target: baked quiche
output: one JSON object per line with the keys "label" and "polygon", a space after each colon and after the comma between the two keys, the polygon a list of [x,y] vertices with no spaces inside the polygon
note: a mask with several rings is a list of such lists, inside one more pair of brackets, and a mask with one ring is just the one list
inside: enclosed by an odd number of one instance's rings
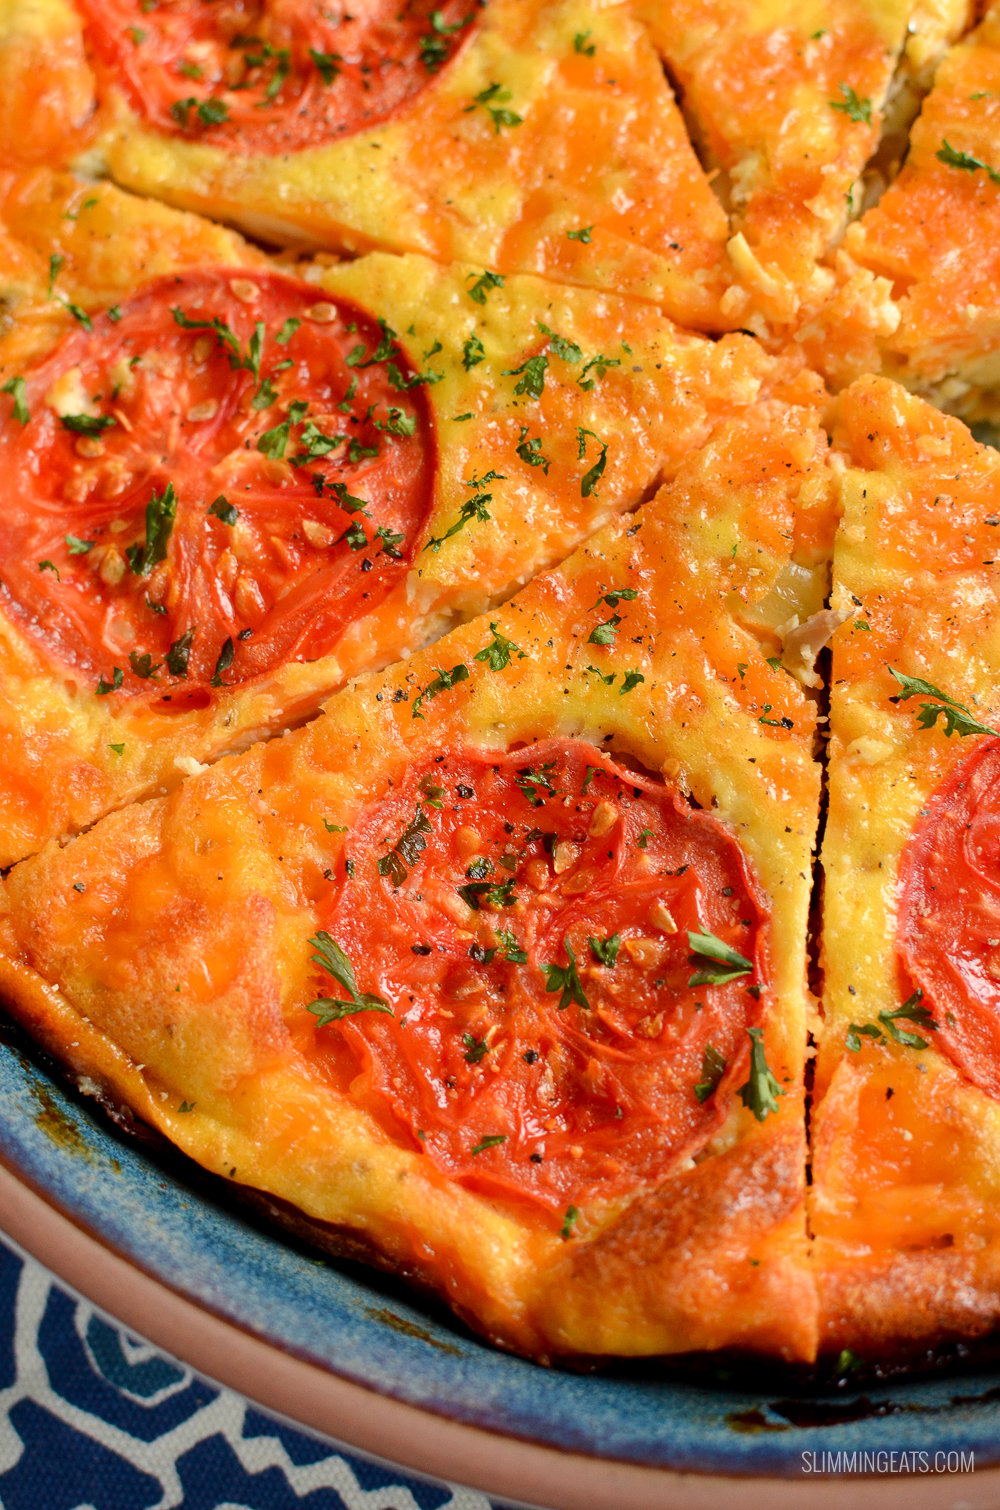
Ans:
{"label": "baked quiche", "polygon": [[[143,0],[7,0],[0,41],[12,90],[32,98],[39,71],[64,75],[65,118],[44,121],[61,161],[104,173],[130,189],[230,222],[271,243],[327,247],[352,253],[376,248],[481,264],[503,273],[533,273],[652,300],[685,325],[712,330],[727,325],[719,302],[731,278],[725,262],[726,219],[695,153],[654,49],[628,4],[570,0],[367,0],[349,9],[301,0],[225,6],[200,0],[150,5]],[[12,103],[9,128],[15,136],[24,128]]]}
{"label": "baked quiche", "polygon": [[976,443],[964,426],[887,380],[869,377],[847,390],[838,402],[833,439],[844,455],[843,518],[834,559],[834,602],[848,617],[833,639],[828,816],[824,843],[823,1016],[814,1089],[810,1207],[823,1348],[849,1347],[864,1359],[920,1350],[947,1338],[982,1335],[1000,1319],[1000,1249],[993,1212],[997,1197],[998,1093],[996,834],[1000,644],[997,609],[1000,457]]}
{"label": "baked quiche", "polygon": [[3,291],[11,317],[0,339],[4,511],[0,535],[0,703],[2,860],[8,862],[209,759],[313,712],[327,693],[359,671],[398,658],[552,563],[614,513],[645,498],[726,415],[810,380],[739,334],[714,343],[679,331],[652,306],[617,296],[420,258],[375,254],[344,265],[275,264],[226,229],[113,188],[33,169],[11,180],[0,210],[15,252]]}
{"label": "baked quiche", "polygon": [[610,524],[562,566],[416,655],[335,695],[309,726],[263,743],[12,868],[4,889],[0,983],[15,1015],[89,1083],[130,1106],[213,1172],[294,1204],[337,1241],[420,1278],[495,1342],[541,1358],[648,1354],[730,1346],[807,1360],[816,1350],[816,1305],[805,1227],[806,930],[819,791],[814,702],[742,619],[767,618],[769,601],[803,599],[831,509],[827,443],[813,411],[770,401],[727,423],[637,515]]}

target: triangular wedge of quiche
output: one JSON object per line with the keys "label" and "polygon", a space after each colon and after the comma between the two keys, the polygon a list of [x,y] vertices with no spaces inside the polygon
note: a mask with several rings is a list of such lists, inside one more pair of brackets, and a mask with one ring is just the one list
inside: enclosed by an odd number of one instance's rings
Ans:
{"label": "triangular wedge of quiche", "polygon": [[651,305],[541,280],[380,254],[335,267],[271,263],[229,230],[117,190],[39,171],[9,182],[2,212],[20,260],[8,264],[4,296],[13,319],[0,336],[2,491],[0,620],[3,864],[218,754],[315,711],[322,697],[356,673],[396,658],[498,599],[657,487],[724,417],[755,403],[767,387],[815,396],[816,380],[766,356],[739,334],[714,343],[679,331]]}
{"label": "triangular wedge of quiche", "polygon": [[[411,0],[368,0],[353,11],[314,4],[261,7],[249,32],[242,12],[222,7],[150,6],[131,0],[82,0],[76,7],[77,78],[68,90],[65,144],[73,143],[79,91],[91,88],[96,112],[76,135],[76,160],[132,189],[236,224],[271,243],[421,253],[442,261],[479,262],[502,273],[534,273],[653,300],[684,325],[708,330],[726,326],[719,302],[731,277],[725,262],[726,220],[693,150],[654,50],[626,4],[595,7],[587,0]],[[14,56],[6,71],[30,98],[38,73],[66,53],[66,6],[36,0],[10,5],[0,48]]]}
{"label": "triangular wedge of quiche", "polygon": [[213,1172],[299,1208],[334,1246],[417,1276],[495,1342],[543,1358],[670,1353],[727,1347],[806,1360],[815,1354],[815,1293],[806,1251],[803,1068],[806,1039],[806,931],[819,787],[813,700],[782,664],[778,637],[819,598],[831,520],[826,438],[810,410],[767,401],[723,427],[655,498],[497,608],[412,657],[335,695],[311,725],[220,762],[168,795],[111,815],[62,848],[54,843],[13,869],[4,883],[0,985],[16,1016],[93,1090],[130,1107]]}
{"label": "triangular wedge of quiche", "polygon": [[769,0],[709,0],[693,5],[640,0],[639,10],[678,85],[685,115],[706,162],[717,172],[716,186],[731,209],[732,233],[728,250],[736,281],[722,302],[726,315],[754,328],[773,327],[781,339],[831,292],[832,273],[818,264],[837,242],[863,199],[861,176],[878,148],[882,132],[901,137],[917,90],[928,85],[941,50],[971,19],[968,0],[950,0],[933,8],[908,0],[812,0],[794,7],[777,7]]}
{"label": "triangular wedge of quiche", "polygon": [[992,1330],[1000,1316],[1000,1247],[994,1214],[998,1197],[1000,944],[997,844],[1000,636],[1000,456],[976,443],[965,427],[885,379],[865,378],[838,400],[833,442],[847,460],[841,483],[844,511],[834,562],[834,604],[849,616],[834,638],[828,820],[824,839],[823,1020],[812,1111],[813,1170],[810,1208],[821,1310],[821,1348],[881,1359]]}
{"label": "triangular wedge of quiche", "polygon": [[[820,316],[815,344],[808,343],[814,358],[835,379],[867,369],[883,371],[950,410],[972,419],[996,419],[995,391],[1000,371],[1000,7],[993,6],[976,32],[946,55],[913,129],[903,170],[877,203],[847,232],[840,269],[841,285],[831,310]],[[858,335],[843,354],[844,305],[853,301]]]}

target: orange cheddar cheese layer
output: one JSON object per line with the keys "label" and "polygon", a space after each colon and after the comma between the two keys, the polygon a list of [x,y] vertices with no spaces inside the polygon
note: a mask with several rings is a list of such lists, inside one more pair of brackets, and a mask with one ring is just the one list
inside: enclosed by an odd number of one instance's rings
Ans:
{"label": "orange cheddar cheese layer", "polygon": [[824,839],[823,1020],[813,1095],[811,1214],[823,1350],[853,1349],[863,1358],[881,1358],[992,1330],[1000,1314],[1000,1245],[995,1218],[1000,1117],[997,1071],[996,780],[1000,630],[998,624],[1000,457],[975,442],[965,427],[884,378],[864,378],[839,397],[833,436],[847,464],[841,478],[843,517],[834,560],[834,605],[849,617],[834,637],[828,820]]}
{"label": "orange cheddar cheese layer", "polygon": [[[271,243],[333,248],[354,253],[380,248],[624,292],[657,303],[680,323],[703,330],[725,327],[719,301],[731,279],[725,260],[726,220],[692,148],[654,49],[627,4],[594,7],[585,0],[498,0],[491,3],[373,0],[350,15],[310,3],[264,5],[249,36],[237,13],[194,2],[148,9],[131,0],[79,0],[76,24],[77,73],[65,89],[64,142],[73,142],[79,95],[90,91],[92,110],[69,157],[140,193],[226,220]],[[33,30],[37,67],[56,70],[69,47],[64,0],[18,0],[7,22],[8,73],[15,75]],[[21,94],[34,90],[31,69],[21,72]]]}
{"label": "orange cheddar cheese layer", "polygon": [[973,418],[996,417],[994,391],[1000,376],[1000,11],[994,6],[976,32],[947,56],[936,74],[934,87],[912,129],[904,168],[876,205],[849,229],[843,246],[848,263],[874,274],[873,301],[880,304],[879,290],[888,290],[894,314],[886,321],[873,313],[874,349],[861,350],[858,357],[947,408]]}
{"label": "orange cheddar cheese layer", "polygon": [[772,0],[700,0],[694,4],[670,5],[648,0],[638,7],[679,86],[684,112],[703,157],[719,175],[715,183],[731,210],[732,234],[727,246],[735,281],[724,297],[723,311],[741,324],[774,331],[782,339],[829,294],[833,279],[821,261],[837,242],[862,200],[861,176],[877,150],[883,128],[896,133],[911,104],[913,91],[926,83],[943,48],[969,21],[969,5],[959,0],[935,8],[933,16],[907,0],[888,5],[871,0],[816,0],[794,7],[775,5]]}
{"label": "orange cheddar cheese layer", "polygon": [[417,1275],[493,1341],[541,1358],[669,1353],[729,1347],[809,1360],[816,1350],[815,1295],[806,1244],[803,1068],[806,1038],[806,929],[819,790],[813,702],[757,629],[778,603],[801,600],[831,514],[826,438],[809,410],[767,401],[724,426],[636,516],[614,521],[557,569],[418,654],[335,695],[311,725],[240,754],[17,865],[4,883],[0,983],[17,1017],[67,1064],[139,1113],[212,1172],[284,1199],[381,1263]]}
{"label": "orange cheddar cheese layer", "polygon": [[3,856],[5,863],[212,758],[308,713],[350,676],[403,655],[562,557],[610,516],[646,497],[723,418],[756,403],[769,386],[815,403],[815,381],[736,335],[717,343],[681,333],[646,304],[541,280],[379,253],[342,266],[276,265],[229,231],[163,206],[41,170],[9,180],[2,213],[13,248],[4,292],[15,320],[0,338],[0,446],[5,450],[0,615]]}

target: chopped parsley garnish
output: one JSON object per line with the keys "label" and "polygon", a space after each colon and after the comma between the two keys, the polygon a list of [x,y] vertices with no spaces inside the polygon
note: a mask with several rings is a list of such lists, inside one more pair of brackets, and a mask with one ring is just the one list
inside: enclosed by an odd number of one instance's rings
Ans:
{"label": "chopped parsley garnish", "polygon": [[872,104],[870,98],[860,98],[852,87],[845,83],[841,83],[837,86],[843,99],[836,101],[829,101],[830,105],[833,109],[847,114],[851,120],[857,123],[871,124]]}
{"label": "chopped parsley garnish", "polygon": [[595,674],[603,684],[610,686],[616,679],[616,673],[611,673],[605,674],[598,668],[592,665],[588,665],[585,671]]}
{"label": "chopped parsley garnish", "polygon": [[626,671],[623,683],[619,690],[619,696],[623,696],[630,691],[636,686],[645,682],[645,676],[636,669],[630,669]]}
{"label": "chopped parsley garnish", "polygon": [[398,436],[408,437],[414,435],[416,428],[416,416],[408,415],[396,407],[390,407],[386,420],[374,419],[374,426],[381,431]]}
{"label": "chopped parsley garnish", "polygon": [[701,1077],[694,1087],[694,1094],[699,1103],[704,1103],[716,1090],[725,1071],[727,1062],[724,1056],[709,1043],[704,1049],[701,1071]]}
{"label": "chopped parsley garnish", "polygon": [[511,930],[505,929],[497,931],[498,944],[503,950],[503,958],[511,963],[520,964],[526,963],[528,957],[526,951],[518,945],[516,938]]}
{"label": "chopped parsley garnish", "polygon": [[429,774],[422,779],[419,789],[424,796],[428,805],[437,810],[441,810],[443,806],[442,799],[445,794],[445,788],[434,781],[433,777]]}
{"label": "chopped parsley garnish", "polygon": [[555,766],[554,760],[541,766],[537,771],[529,767],[519,770],[515,784],[533,808],[543,805],[545,797],[556,795],[557,789],[548,779],[548,774]]}
{"label": "chopped parsley garnish", "polygon": [[294,401],[289,407],[286,418],[278,425],[262,433],[257,442],[257,449],[268,458],[278,460],[283,459],[289,440],[291,426],[302,422],[309,405],[304,401]]}
{"label": "chopped parsley garnish", "polygon": [[218,124],[226,120],[228,116],[228,106],[224,101],[211,97],[198,102],[196,97],[191,96],[177,100],[171,105],[170,113],[173,119],[184,129],[188,129],[192,110],[194,110],[197,118],[196,123],[206,127]]}
{"label": "chopped parsley garnish", "polygon": [[613,614],[610,618],[594,628],[588,638],[586,643],[591,643],[603,646],[609,646],[614,644],[617,630],[622,621],[621,615]]}
{"label": "chopped parsley garnish", "polygon": [[370,1010],[394,1015],[392,1007],[381,997],[368,993],[359,993],[353,968],[341,945],[325,931],[320,931],[308,941],[316,951],[310,959],[334,978],[346,993],[346,998],[317,998],[306,1009],[317,1017],[317,1026],[322,1027],[347,1016]]}
{"label": "chopped parsley garnish", "polygon": [[388,853],[379,859],[377,868],[379,875],[390,878],[393,885],[398,888],[404,884],[408,874],[427,845],[427,839],[433,830],[430,821],[418,803],[414,818]]}
{"label": "chopped parsley garnish", "polygon": [[485,348],[480,338],[474,332],[464,341],[462,363],[466,371],[485,360]]}
{"label": "chopped parsley garnish", "polygon": [[222,680],[222,673],[232,665],[235,651],[234,643],[232,637],[227,637],[219,654],[215,669],[210,684],[215,687],[221,687],[229,685]]}
{"label": "chopped parsley garnish", "polygon": [[231,526],[235,524],[239,517],[239,510],[227,500],[221,493],[208,508],[207,513],[218,518],[224,523]]}
{"label": "chopped parsley garnish", "polygon": [[[608,369],[622,365],[619,358],[610,358],[600,353],[586,362],[577,380],[577,384],[585,391],[591,391],[596,385],[597,380],[603,378]],[[587,376],[592,370],[596,375],[592,378]]]}
{"label": "chopped parsley garnish", "polygon": [[516,879],[512,878],[505,881],[493,883],[487,880],[475,880],[457,888],[457,892],[474,912],[478,912],[484,904],[502,908],[513,906],[518,899],[513,891]]}
{"label": "chopped parsley garnish", "polygon": [[574,38],[574,51],[578,54],[586,56],[594,56],[596,44],[587,42],[591,35],[591,31],[587,30],[576,34]]}
{"label": "chopped parsley garnish", "polygon": [[522,123],[523,117],[515,112],[505,108],[506,102],[512,98],[510,90],[504,89],[499,82],[493,81],[475,96],[472,103],[464,108],[464,113],[470,113],[480,106],[486,109],[493,122],[495,131],[498,135],[502,127],[513,127]]}
{"label": "chopped parsley garnish", "polygon": [[563,1010],[572,1002],[589,1011],[589,1004],[578,975],[576,958],[569,943],[568,938],[564,936],[564,947],[570,963],[564,966],[549,964],[542,967],[547,976],[546,992],[550,993],[561,992],[560,999],[557,1005],[558,1010]]}
{"label": "chopped parsley garnish", "polygon": [[71,533],[67,533],[64,538],[70,555],[80,555],[88,553],[94,546],[96,542],[81,539]]}
{"label": "chopped parsley garnish", "polygon": [[637,590],[628,588],[613,588],[606,593],[602,593],[588,611],[592,611],[604,604],[614,609],[618,607],[621,601],[634,601],[638,595]]}
{"label": "chopped parsley garnish", "polygon": [[758,1121],[764,1121],[769,1113],[777,1113],[779,1109],[776,1097],[785,1094],[767,1065],[763,1040],[763,1030],[757,1026],[746,1029],[751,1040],[751,1061],[749,1079],[737,1092],[744,1105],[754,1114]]}
{"label": "chopped parsley garnish", "polygon": [[252,409],[258,412],[270,407],[276,402],[278,394],[270,378],[264,378],[253,397],[251,404]]}
{"label": "chopped parsley garnish", "polygon": [[927,1007],[921,1005],[922,991],[918,989],[898,1009],[879,1011],[880,1027],[872,1023],[861,1025],[850,1023],[845,1040],[848,1051],[857,1052],[861,1049],[861,1034],[880,1041],[890,1038],[904,1046],[919,1050],[929,1048],[929,1042],[918,1034],[897,1027],[898,1019],[904,1019],[928,1030],[937,1031],[938,1025]]}
{"label": "chopped parsley garnish", "polygon": [[470,1033],[466,1032],[462,1034],[462,1044],[465,1052],[463,1057],[468,1064],[479,1064],[489,1051],[489,1046],[485,1040],[477,1038]]}
{"label": "chopped parsley garnish", "polygon": [[51,571],[56,577],[61,584],[61,579],[59,571],[55,564],[50,559],[44,559],[38,563],[38,572]]}
{"label": "chopped parsley garnish", "polygon": [[430,16],[432,31],[420,37],[419,41],[421,60],[429,72],[436,72],[448,58],[449,45],[446,39],[468,25],[472,17],[468,15],[452,25],[446,24],[443,13],[439,10],[433,10]]}
{"label": "chopped parsley garnish", "polygon": [[65,262],[65,258],[58,254],[52,253],[49,259],[49,280],[47,293],[50,297],[53,292],[55,282],[61,269]]}
{"label": "chopped parsley garnish", "polygon": [[281,328],[276,334],[274,338],[276,344],[281,345],[287,345],[301,324],[300,320],[294,317],[290,317],[284,323]]}
{"label": "chopped parsley garnish", "polygon": [[999,731],[976,720],[968,707],[957,702],[940,689],[923,679],[906,676],[890,666],[889,671],[903,689],[892,701],[903,702],[915,696],[921,696],[930,700],[921,703],[916,722],[920,727],[928,729],[935,727],[938,719],[943,717],[944,725],[943,732],[947,738],[956,733],[961,737],[976,734],[1000,735]]}
{"label": "chopped parsley garnish", "polygon": [[707,984],[721,984],[748,974],[753,974],[754,964],[708,931],[695,932],[688,931],[688,941],[692,956],[707,959],[710,963],[691,975],[688,981],[689,987]]}
{"label": "chopped parsley garnish", "polygon": [[617,932],[602,939],[592,936],[588,936],[587,943],[593,957],[597,962],[609,967],[615,967],[621,943],[621,934]]}
{"label": "chopped parsley garnish", "polygon": [[340,72],[343,59],[339,53],[329,53],[309,48],[309,57],[318,69],[324,84],[328,86],[333,83]]}
{"label": "chopped parsley garnish", "polygon": [[543,352],[529,358],[517,369],[503,369],[503,375],[521,376],[514,388],[515,395],[526,395],[534,399],[540,398],[544,390],[545,379],[548,363],[548,356]]}
{"label": "chopped parsley garnish", "polygon": [[577,1221],[579,1214],[578,1210],[574,1205],[570,1205],[567,1209],[565,1213],[563,1224],[560,1230],[560,1236],[563,1241],[567,1241],[571,1237],[575,1222]]}
{"label": "chopped parsley garnish", "polygon": [[16,420],[23,426],[29,422],[30,416],[26,399],[26,386],[24,376],[17,376],[12,378],[0,387],[0,392],[10,394],[13,399],[13,414]]}
{"label": "chopped parsley garnish", "polygon": [[404,559],[398,547],[405,539],[405,535],[400,532],[394,532],[387,526],[383,525],[378,527],[373,538],[373,545],[375,540],[381,541],[382,553],[394,560],[400,560]]}
{"label": "chopped parsley garnish", "polygon": [[80,324],[88,331],[93,331],[93,326],[92,321],[88,313],[79,306],[69,301],[65,301],[65,307],[72,316]]}
{"label": "chopped parsley garnish", "polygon": [[438,668],[436,676],[419,692],[412,705],[412,717],[424,719],[425,715],[421,710],[424,700],[430,700],[459,683],[469,679],[469,668],[462,662],[452,667],[450,671]]}
{"label": "chopped parsley garnish", "polygon": [[636,842],[638,847],[643,850],[646,850],[649,838],[653,836],[654,830],[648,828],[644,828],[637,837]]}
{"label": "chopped parsley garnish", "polygon": [[331,483],[329,488],[337,500],[339,506],[345,513],[352,514],[356,512],[368,513],[369,501],[351,494],[344,483]]}
{"label": "chopped parsley garnish", "polygon": [[[467,290],[468,296],[479,305],[485,306],[488,292],[494,288],[502,287],[504,283],[504,276],[490,271],[484,271],[476,280],[471,288]],[[467,277],[474,277],[472,273]]]}
{"label": "chopped parsley garnish", "polygon": [[114,426],[117,422],[113,416],[107,415],[94,416],[86,414],[70,415],[60,415],[60,422],[63,428],[71,432],[88,436],[98,436],[105,430]]}
{"label": "chopped parsley garnish", "polygon": [[124,678],[124,674],[121,668],[116,666],[113,669],[111,682],[107,682],[101,675],[96,689],[97,695],[106,695],[121,688]]}
{"label": "chopped parsley garnish", "polygon": [[153,493],[146,507],[145,520],[146,532],[142,548],[137,543],[127,547],[125,553],[132,571],[137,575],[145,576],[160,562],[166,559],[168,542],[172,531],[176,513],[177,500],[172,483],[168,483],[162,494]]}
{"label": "chopped parsley garnish", "polygon": [[364,342],[355,345],[345,359],[347,365],[352,368],[363,369],[379,363],[386,362],[400,354],[395,331],[380,317],[378,321],[382,336],[370,355]]}
{"label": "chopped parsley garnish", "polygon": [[471,1156],[475,1156],[488,1149],[503,1144],[506,1140],[506,1135],[500,1134],[495,1135],[488,1135],[482,1138],[480,1142],[471,1150]]}
{"label": "chopped parsley garnish", "polygon": [[604,473],[607,459],[608,445],[593,431],[578,427],[577,431],[578,441],[578,459],[583,460],[586,455],[586,437],[592,437],[602,450],[597,462],[582,476],[580,488],[582,497],[596,496],[596,486]]}
{"label": "chopped parsley garnish", "polygon": [[474,475],[472,479],[462,483],[465,487],[481,491],[475,491],[472,496],[463,503],[458,519],[447,529],[442,537],[432,537],[424,547],[437,553],[445,541],[460,531],[474,518],[485,523],[493,518],[486,506],[492,502],[492,493],[481,490],[486,483],[507,480],[505,474],[499,474],[492,469],[480,478]]}
{"label": "chopped parsley garnish", "polygon": [[566,234],[568,239],[582,243],[587,244],[591,243],[591,237],[594,226],[592,223],[590,226],[583,227],[573,230],[569,230]]}
{"label": "chopped parsley garnish", "polygon": [[549,346],[555,356],[571,364],[576,364],[582,361],[583,357],[582,349],[574,342],[556,333],[543,323],[538,321],[538,330],[549,337]]}
{"label": "chopped parsley garnish", "polygon": [[153,663],[151,653],[141,653],[129,651],[129,661],[132,672],[141,679],[148,679],[157,680],[156,672],[160,669],[162,663]]}
{"label": "chopped parsley garnish", "polygon": [[978,171],[984,171],[992,182],[1000,184],[1000,171],[975,156],[955,149],[943,138],[942,146],[936,153],[936,158],[949,167],[974,173]]}
{"label": "chopped parsley garnish", "polygon": [[187,676],[188,672],[189,658],[195,632],[197,626],[192,625],[177,639],[171,643],[166,655],[165,662],[168,671],[171,675],[183,678]]}
{"label": "chopped parsley garnish", "polygon": [[529,427],[521,426],[517,444],[515,449],[518,457],[531,467],[542,467],[544,474],[548,475],[552,460],[542,454],[541,449],[543,443],[541,435],[527,440]]}
{"label": "chopped parsley garnish", "polygon": [[520,647],[500,633],[496,622],[491,621],[489,626],[493,637],[490,643],[476,653],[474,659],[478,662],[486,662],[491,670],[498,671],[505,669],[510,663],[512,652],[520,659],[526,658],[526,653]]}
{"label": "chopped parsley garnish", "polygon": [[183,310],[178,307],[171,307],[171,313],[176,324],[183,329],[208,331],[215,335],[222,347],[226,350],[231,368],[235,371],[244,364],[237,337],[229,325],[217,318],[207,319],[193,319],[187,316]]}

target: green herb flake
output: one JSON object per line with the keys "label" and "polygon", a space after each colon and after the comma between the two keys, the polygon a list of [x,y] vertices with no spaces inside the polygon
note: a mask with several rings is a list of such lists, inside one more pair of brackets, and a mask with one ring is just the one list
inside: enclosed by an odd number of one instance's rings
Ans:
{"label": "green herb flake", "polygon": [[450,671],[438,667],[435,677],[419,692],[412,705],[412,718],[424,718],[425,714],[421,711],[424,700],[431,700],[443,692],[452,688],[456,685],[469,679],[470,674],[468,666],[462,662],[452,667]]}
{"label": "green herb flake", "polygon": [[593,431],[578,427],[577,431],[578,441],[578,459],[583,460],[586,455],[586,437],[594,438],[600,448],[600,455],[597,461],[582,477],[580,487],[581,497],[597,496],[596,487],[604,473],[607,459],[608,445]]}
{"label": "green herb flake", "polygon": [[621,943],[621,934],[617,932],[603,938],[588,936],[587,941],[591,954],[595,961],[608,967],[615,967]]}
{"label": "green herb flake", "polygon": [[746,1029],[751,1040],[751,1061],[749,1079],[737,1092],[744,1105],[753,1113],[757,1120],[763,1122],[769,1113],[777,1113],[779,1109],[776,1098],[785,1094],[767,1065],[763,1040],[763,1030],[757,1026]]}
{"label": "green herb flake", "polygon": [[61,583],[61,579],[59,571],[55,564],[50,559],[44,559],[38,563],[38,572],[50,571],[55,575],[57,580]]}
{"label": "green herb flake", "polygon": [[[689,988],[705,984],[722,984],[754,972],[754,964],[708,931],[688,931],[688,942],[692,957],[707,959],[710,963],[690,976],[688,983]],[[696,958],[692,958],[692,963],[696,962]]]}
{"label": "green herb flake", "polygon": [[962,737],[977,734],[986,734],[1000,737],[999,731],[976,720],[968,707],[959,703],[933,684],[920,678],[909,677],[891,667],[887,668],[903,690],[891,700],[895,702],[904,702],[915,696],[929,699],[920,704],[917,720],[919,727],[929,729],[934,728],[939,718],[944,718],[943,732],[946,737],[956,734]]}
{"label": "green herb flake", "polygon": [[165,663],[169,674],[179,678],[186,678],[188,674],[189,658],[196,626],[191,626],[182,635],[172,642],[166,654]]}
{"label": "green herb flake", "polygon": [[393,1008],[380,996],[359,992],[353,968],[341,945],[327,932],[320,931],[308,941],[315,951],[310,960],[332,976],[346,993],[346,998],[317,998],[305,1008],[317,1018],[317,1027],[324,1027],[337,1020],[366,1011],[375,1011],[394,1016]]}
{"label": "green herb flake", "polygon": [[631,669],[626,671],[623,683],[619,690],[619,696],[622,696],[635,688],[636,686],[645,682],[645,676],[636,669]]}
{"label": "green herb flake", "polygon": [[96,416],[85,414],[71,415],[67,414],[60,416],[60,423],[63,428],[73,433],[89,436],[98,436],[105,430],[114,426],[117,422],[113,416],[107,415]]}
{"label": "green herb flake", "polygon": [[[489,291],[503,286],[505,280],[503,275],[490,271],[484,271],[476,280],[471,288],[466,291],[473,302],[485,307]],[[475,274],[469,274],[468,278],[474,278]]]}
{"label": "green herb flake", "polygon": [[548,365],[548,356],[544,352],[528,358],[519,368],[503,370],[503,375],[521,376],[514,388],[515,395],[524,395],[534,399],[540,398],[544,390],[546,372]]}
{"label": "green herb flake", "polygon": [[588,42],[592,32],[589,30],[575,34],[574,41],[574,51],[578,54],[586,56],[593,56],[596,49],[596,44]]}
{"label": "green herb flake", "polygon": [[872,101],[868,98],[860,98],[851,86],[845,83],[839,83],[838,89],[842,97],[840,101],[829,101],[831,108],[846,114],[855,123],[871,124],[872,114]]}
{"label": "green herb flake", "polygon": [[125,553],[134,574],[146,577],[155,565],[166,559],[168,544],[175,520],[177,503],[173,483],[168,483],[162,494],[153,491],[145,511],[145,539],[142,547],[135,543],[127,548]]}
{"label": "green herb flake", "polygon": [[479,1064],[489,1051],[489,1046],[485,1039],[480,1039],[465,1031],[462,1036],[462,1044],[465,1052],[463,1057],[468,1064]]}
{"label": "green herb flake", "polygon": [[704,1049],[701,1071],[701,1077],[694,1087],[694,1095],[701,1105],[714,1094],[726,1069],[727,1062],[724,1056],[709,1043]]}
{"label": "green herb flake", "polygon": [[377,867],[379,875],[390,879],[394,887],[399,888],[406,881],[408,874],[427,845],[428,836],[432,833],[432,824],[418,803],[412,821],[403,832],[390,851],[379,859]]}
{"label": "green herb flake", "polygon": [[117,666],[113,668],[112,679],[109,683],[101,675],[96,689],[97,695],[103,696],[120,689],[123,684],[124,676],[122,669]]}
{"label": "green herb flake", "polygon": [[547,993],[561,992],[557,1010],[563,1010],[572,1002],[589,1011],[589,1004],[578,974],[576,958],[569,943],[568,936],[564,936],[564,946],[569,963],[563,967],[555,963],[542,966],[547,978],[546,989]]}
{"label": "green herb flake", "polygon": [[949,167],[974,173],[978,171],[984,171],[992,182],[1000,185],[1000,171],[986,163],[981,159],[972,155],[955,149],[944,139],[941,147],[936,154],[937,159]]}
{"label": "green herb flake", "polygon": [[586,244],[590,244],[594,227],[593,223],[592,225],[566,231],[567,239]]}
{"label": "green herb flake", "polygon": [[70,555],[80,555],[87,554],[94,546],[96,542],[81,539],[71,533],[67,533],[64,538]]}
{"label": "green herb flake", "polygon": [[471,1156],[475,1156],[486,1150],[503,1144],[506,1140],[506,1135],[500,1134],[484,1136],[481,1140],[475,1147],[471,1149]]}
{"label": "green herb flake", "polygon": [[208,508],[207,513],[218,518],[224,523],[231,526],[236,524],[239,517],[239,510],[224,497],[221,493]]}
{"label": "green herb flake", "polygon": [[25,379],[21,376],[14,376],[0,387],[0,392],[10,394],[13,399],[13,416],[22,426],[27,425],[30,419],[30,415],[27,404]]}
{"label": "green herb flake", "polygon": [[579,1216],[578,1210],[574,1205],[570,1205],[567,1209],[565,1213],[563,1224],[560,1230],[560,1236],[563,1241],[569,1240],[571,1236],[576,1222]]}
{"label": "green herb flake", "polygon": [[527,658],[526,653],[519,646],[499,632],[497,623],[491,621],[489,626],[493,638],[489,644],[475,654],[474,659],[478,662],[485,662],[492,671],[500,671],[506,668],[510,663],[512,653],[521,659]]}

